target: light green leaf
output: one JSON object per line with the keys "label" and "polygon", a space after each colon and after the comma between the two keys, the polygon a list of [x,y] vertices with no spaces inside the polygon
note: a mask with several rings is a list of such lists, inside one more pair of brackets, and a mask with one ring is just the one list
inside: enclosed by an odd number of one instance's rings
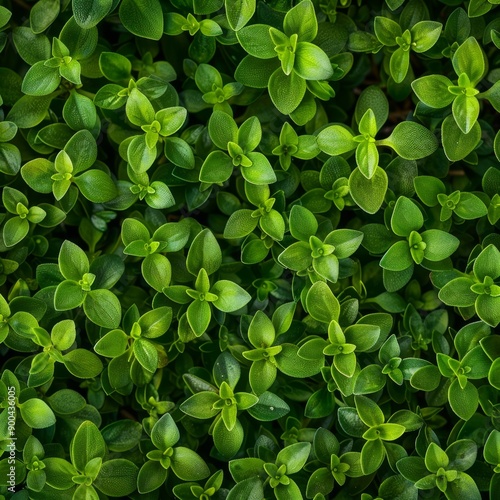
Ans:
{"label": "light green leaf", "polygon": [[306,84],[305,80],[293,71],[289,75],[285,75],[279,67],[271,76],[269,80],[269,94],[273,103],[279,111],[285,115],[288,115],[294,111],[300,104],[304,96],[306,89]]}
{"label": "light green leaf", "polygon": [[331,77],[333,73],[332,66],[328,57],[324,51],[312,43],[304,42],[298,42],[295,54],[294,71],[302,78],[306,80],[326,80]]}
{"label": "light green leaf", "polygon": [[251,298],[250,294],[234,282],[227,280],[218,280],[209,291],[219,297],[212,303],[216,308],[224,312],[233,312],[241,308],[249,302]]}

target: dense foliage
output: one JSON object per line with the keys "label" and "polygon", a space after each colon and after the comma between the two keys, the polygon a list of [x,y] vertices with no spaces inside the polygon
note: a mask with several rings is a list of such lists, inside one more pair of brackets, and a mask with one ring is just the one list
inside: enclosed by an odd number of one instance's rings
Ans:
{"label": "dense foliage", "polygon": [[384,499],[389,500],[500,498],[500,131],[500,20],[497,0],[0,0],[0,181],[3,208],[0,218],[0,498],[91,500],[108,498],[206,500]]}

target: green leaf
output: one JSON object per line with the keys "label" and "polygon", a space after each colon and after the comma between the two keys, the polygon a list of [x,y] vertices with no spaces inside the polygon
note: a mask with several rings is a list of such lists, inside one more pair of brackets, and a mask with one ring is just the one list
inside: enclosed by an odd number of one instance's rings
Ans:
{"label": "green leaf", "polygon": [[324,129],[318,134],[317,143],[320,149],[324,152],[332,156],[343,154],[353,150],[357,147],[357,143],[353,140],[353,134],[345,127],[338,125],[332,125]]}
{"label": "green leaf", "polygon": [[408,73],[408,70],[410,66],[410,51],[407,51],[400,47],[395,50],[390,59],[390,74],[396,83],[402,83],[405,79]]}
{"label": "green leaf", "polygon": [[267,88],[271,76],[280,65],[279,60],[273,56],[273,59],[263,60],[249,55],[243,58],[235,71],[235,79],[246,86],[253,88]]}
{"label": "green leaf", "polygon": [[157,153],[156,147],[150,148],[147,144],[145,135],[139,135],[133,137],[128,146],[127,151],[127,159],[135,173],[144,173],[149,169],[156,159]]}
{"label": "green leaf", "polygon": [[21,241],[25,238],[29,231],[30,226],[28,220],[17,217],[13,217],[6,222],[3,228],[3,239],[6,247],[10,247],[15,245]]}
{"label": "green leaf", "polygon": [[224,231],[224,239],[234,239],[241,238],[248,235],[254,230],[258,223],[258,219],[251,216],[253,210],[243,209],[232,213],[227,222]]}
{"label": "green leaf", "polygon": [[[120,54],[112,52],[102,52],[99,57],[99,67],[104,76],[109,80],[113,82],[121,82],[130,78],[132,67],[131,61],[124,56]],[[132,89],[131,96],[133,91],[138,89]]]}
{"label": "green leaf", "polygon": [[291,344],[282,344],[282,350],[279,355],[275,357],[276,364],[279,370],[286,375],[298,378],[304,378],[312,376],[319,373],[324,363],[323,359],[309,360],[305,360],[298,355],[298,346]]}
{"label": "green leaf", "polygon": [[36,3],[30,11],[30,25],[34,34],[42,33],[44,31],[55,21],[59,14],[60,10],[60,0],[41,0]]}
{"label": "green leaf", "polygon": [[231,158],[225,153],[221,151],[212,151],[205,160],[201,168],[199,178],[201,182],[212,183],[222,183],[226,181],[230,178],[234,168]]}
{"label": "green leaf", "polygon": [[237,138],[237,144],[242,148],[245,153],[252,151],[258,146],[261,140],[262,136],[262,130],[260,122],[257,117],[250,117],[242,123],[238,131]]}
{"label": "green leaf", "polygon": [[398,155],[407,160],[417,160],[428,156],[435,152],[438,146],[438,141],[433,133],[423,126],[414,122],[406,121],[398,124],[394,129],[388,138],[378,141],[377,144],[388,146],[394,149]]}
{"label": "green leaf", "polygon": [[240,379],[241,369],[238,362],[229,352],[225,351],[218,356],[213,369],[213,376],[217,385],[220,386],[225,382],[230,388],[234,388]]}
{"label": "green leaf", "polygon": [[137,446],[141,438],[142,432],[142,424],[126,419],[113,422],[107,425],[101,430],[101,434],[109,450],[115,452],[123,452],[128,451]]}
{"label": "green leaf", "polygon": [[79,284],[75,281],[67,280],[59,284],[55,290],[54,301],[54,308],[58,311],[63,311],[73,309],[82,305],[86,295]]}
{"label": "green leaf", "polygon": [[210,475],[210,470],[202,457],[192,450],[185,447],[176,447],[171,458],[171,467],[176,476],[185,481],[198,481],[204,479]]}
{"label": "green leaf", "polygon": [[211,116],[208,125],[208,129],[211,139],[218,148],[226,150],[229,142],[237,142],[238,138],[238,128],[231,116],[221,111],[214,111]]}
{"label": "green leaf", "polygon": [[132,462],[123,458],[115,458],[104,462],[101,467],[98,475],[92,484],[104,494],[115,497],[124,497],[129,495],[137,489],[137,478],[139,470],[137,466]]}
{"label": "green leaf", "polygon": [[357,411],[360,418],[367,426],[371,427],[380,425],[384,423],[384,416],[381,410],[375,402],[368,398],[364,396],[355,396],[355,402]]}
{"label": "green leaf", "polygon": [[496,246],[491,244],[484,248],[474,261],[474,266],[473,268],[474,274],[479,281],[484,281],[484,278],[488,276],[495,280],[500,276],[500,252]]}
{"label": "green leaf", "polygon": [[446,304],[461,307],[468,307],[474,305],[477,295],[470,289],[474,282],[473,280],[467,277],[459,277],[450,281],[442,287],[438,295],[440,300]]}
{"label": "green leaf", "polygon": [[439,38],[443,27],[441,23],[433,21],[419,21],[411,29],[412,50],[417,53],[426,52],[435,45]]}
{"label": "green leaf", "polygon": [[94,349],[97,353],[103,356],[110,357],[117,357],[123,354],[126,350],[128,346],[128,336],[121,330],[116,329],[108,332],[95,344]]}
{"label": "green leaf", "polygon": [[460,498],[462,495],[465,498],[473,500],[480,500],[482,496],[474,479],[467,474],[459,471],[458,474],[457,479],[448,484],[447,489],[447,494],[449,498]]}
{"label": "green leaf", "polygon": [[182,139],[175,137],[169,137],[165,139],[165,145],[164,149],[165,155],[173,164],[182,168],[191,169],[195,167],[195,159],[192,148]]}
{"label": "green leaf", "polygon": [[218,242],[212,232],[208,229],[205,229],[196,236],[192,242],[187,256],[186,263],[187,269],[192,275],[197,276],[199,272],[203,267],[209,276],[214,273],[220,268],[222,261],[222,253]]}
{"label": "green leaf", "polygon": [[56,90],[60,83],[61,79],[58,69],[45,66],[44,61],[41,61],[34,64],[28,71],[23,79],[22,90],[25,94],[35,96],[44,96],[49,94]]}
{"label": "green leaf", "polygon": [[87,97],[75,91],[72,91],[63,108],[63,117],[69,127],[76,131],[84,129],[91,130],[95,127],[97,119],[96,109],[92,101]]}
{"label": "green leaf", "polygon": [[367,141],[363,141],[357,146],[356,151],[356,162],[358,166],[360,172],[368,179],[372,178],[378,166],[379,160],[379,154],[376,146],[374,143]]}
{"label": "green leaf", "polygon": [[227,496],[227,500],[236,500],[240,498],[245,498],[249,500],[258,500],[262,499],[264,494],[263,489],[263,484],[258,477],[249,477],[249,478],[237,483],[231,490]]}
{"label": "green leaf", "polygon": [[332,66],[328,57],[324,51],[312,43],[304,42],[298,42],[295,54],[294,71],[302,78],[306,80],[326,80],[331,77],[333,73]]}
{"label": "green leaf", "polygon": [[18,148],[12,144],[0,143],[0,172],[1,172],[7,175],[16,175],[21,167],[21,154]]}
{"label": "green leaf", "polygon": [[481,128],[478,122],[474,123],[471,130],[466,134],[464,134],[457,124],[452,116],[448,116],[443,122],[442,127],[442,141],[445,154],[450,161],[457,161],[461,160],[471,153],[476,147],[481,139]]}
{"label": "green leaf", "polygon": [[99,290],[93,290],[87,293],[83,306],[84,311],[89,320],[98,325],[107,328],[117,328],[121,319],[121,306],[117,296],[108,290],[101,289]]}
{"label": "green leaf", "polygon": [[229,24],[232,30],[237,32],[243,28],[253,16],[256,8],[256,0],[225,0],[226,13]]}
{"label": "green leaf", "polygon": [[234,282],[227,280],[220,280],[215,283],[209,291],[219,297],[212,303],[216,308],[224,312],[233,312],[241,308],[251,300],[251,295]]}
{"label": "green leaf", "polygon": [[88,259],[84,251],[75,244],[68,240],[65,240],[61,246],[58,258],[59,269],[62,275],[67,279],[77,281],[81,280],[84,274],[88,273],[90,268]]}
{"label": "green leaf", "polygon": [[469,420],[476,411],[478,406],[479,398],[477,389],[471,382],[467,381],[465,388],[462,389],[457,378],[455,379],[450,386],[448,390],[448,397],[449,403],[454,413],[460,418],[464,420]]}
{"label": "green leaf", "polygon": [[439,179],[435,177],[429,176],[419,176],[414,178],[414,186],[417,194],[424,204],[430,207],[438,205],[438,194],[446,194],[446,188],[443,182]]}
{"label": "green leaf", "polygon": [[180,405],[180,410],[190,416],[200,419],[208,419],[213,417],[219,413],[221,409],[213,409],[213,404],[220,400],[219,395],[213,392],[206,391],[202,391],[190,397]]}
{"label": "green leaf", "polygon": [[378,40],[384,45],[389,46],[393,46],[397,45],[396,38],[402,36],[402,31],[399,25],[394,21],[388,18],[380,16],[376,16],[374,20],[374,28],[375,34]]}
{"label": "green leaf", "polygon": [[408,237],[412,231],[418,231],[422,226],[424,221],[422,213],[415,203],[407,197],[402,196],[397,199],[391,219],[391,226],[392,230],[397,236]]}
{"label": "green leaf", "polygon": [[394,243],[384,255],[380,261],[380,266],[385,269],[392,271],[402,271],[410,267],[413,263],[412,257],[410,253],[410,249],[407,240]]}
{"label": "green leaf", "polygon": [[97,377],[103,369],[102,361],[93,353],[85,349],[76,349],[64,355],[63,361],[68,371],[77,378],[88,379]]}
{"label": "green leaf", "polygon": [[237,420],[234,428],[230,431],[228,431],[221,417],[216,423],[213,429],[213,437],[215,446],[220,454],[225,458],[228,459],[232,458],[240,449],[244,438],[244,431],[241,423]]}
{"label": "green leaf", "polygon": [[283,464],[286,465],[286,473],[289,475],[299,472],[303,467],[308,459],[311,448],[311,443],[305,442],[300,443],[294,443],[281,450],[278,454],[276,460],[276,464],[278,467]]}
{"label": "green leaf", "polygon": [[[17,100],[11,109],[6,118],[8,120],[15,123],[19,128],[24,129],[34,127],[43,121],[48,111],[53,98],[54,97],[50,95],[38,97],[26,95]],[[39,5],[40,1],[36,4]]]}
{"label": "green leaf", "polygon": [[479,113],[479,100],[474,96],[469,96],[461,94],[454,99],[452,107],[453,116],[460,129],[464,134],[468,134],[478,119]]}
{"label": "green leaf", "polygon": [[455,252],[460,244],[460,240],[451,234],[436,229],[432,229],[421,233],[422,240],[426,245],[424,251],[424,255],[427,260],[434,261],[439,261],[445,259]]}
{"label": "green leaf", "polygon": [[163,306],[147,312],[139,319],[138,323],[141,328],[141,336],[145,338],[157,338],[164,334],[168,329],[171,323],[172,317],[172,309],[169,307]]}
{"label": "green leaf", "polygon": [[300,2],[294,7],[287,12],[284,21],[283,26],[285,34],[289,37],[293,34],[297,34],[299,42],[312,42],[316,37],[318,29],[317,20],[313,4],[311,1],[307,0],[306,1]]}
{"label": "green leaf", "polygon": [[73,14],[77,23],[83,28],[88,29],[97,25],[109,12],[113,4],[113,0],[73,0],[72,2]]}
{"label": "green leaf", "polygon": [[306,297],[306,304],[307,310],[312,317],[318,321],[329,324],[333,320],[337,321],[340,313],[340,306],[338,301],[331,290],[325,282],[315,282],[309,290]]}
{"label": "green leaf", "polygon": [[55,424],[56,420],[54,413],[45,402],[40,399],[32,398],[19,405],[21,417],[28,426],[35,429],[41,429],[49,427]]}
{"label": "green leaf", "polygon": [[288,115],[294,111],[300,104],[305,94],[306,88],[305,80],[293,71],[289,75],[285,75],[279,67],[271,76],[269,80],[269,94],[273,103],[278,110],[285,115]]}
{"label": "green leaf", "polygon": [[360,371],[356,378],[354,392],[355,395],[372,394],[382,389],[386,383],[386,378],[382,372],[382,368],[377,365],[368,365]]}
{"label": "green leaf", "polygon": [[479,98],[484,98],[489,100],[489,101],[496,111],[500,111],[500,85],[497,81],[495,84],[486,91],[480,94]]}
{"label": "green leaf", "polygon": [[269,33],[270,26],[263,24],[253,24],[253,25],[245,27],[238,31],[237,32],[237,37],[243,49],[250,55],[260,59],[268,59],[275,58],[277,55],[276,51],[274,50],[275,46]]}
{"label": "green leaf", "polygon": [[189,306],[186,313],[189,325],[192,329],[196,336],[201,336],[205,332],[209,325],[211,318],[211,311],[209,303],[206,301],[194,300]]}
{"label": "green leaf", "polygon": [[94,203],[104,203],[113,199],[117,196],[118,192],[114,183],[110,176],[101,170],[92,169],[87,171],[73,179],[83,196],[90,201]]}
{"label": "green leaf", "polygon": [[[98,43],[98,31],[96,27],[85,29],[81,28],[76,22],[74,17],[70,17],[60,32],[59,47],[63,44],[67,47],[72,58],[72,59],[83,60],[93,55]],[[60,57],[57,52],[53,49],[53,55]],[[53,45],[55,44],[57,39],[53,39]]]}
{"label": "green leaf", "polygon": [[44,61],[50,58],[51,54],[51,46],[48,38],[42,34],[36,34],[27,26],[17,26],[12,30],[13,42],[21,58],[29,64],[32,65],[40,61]]}
{"label": "green leaf", "polygon": [[476,311],[480,319],[490,326],[495,327],[500,323],[500,296],[494,297],[490,295],[483,294],[478,296],[475,305]]}
{"label": "green leaf", "polygon": [[411,85],[413,90],[419,99],[425,104],[433,108],[443,108],[452,103],[455,98],[455,96],[447,89],[453,85],[451,81],[446,77],[442,75],[428,75],[414,80]]}
{"label": "green leaf", "polygon": [[106,445],[96,425],[92,422],[88,420],[81,423],[73,437],[70,446],[71,461],[78,471],[83,472],[87,463],[96,458],[103,458],[106,452]]}
{"label": "green leaf", "polygon": [[154,491],[161,487],[167,479],[168,469],[165,469],[159,461],[146,461],[140,469],[137,479],[137,489],[140,494],[146,494]]}
{"label": "green leaf", "polygon": [[171,281],[172,271],[170,261],[164,255],[158,254],[153,254],[147,256],[142,263],[141,268],[142,274],[148,285],[158,292],[162,292],[165,287],[169,285]]}
{"label": "green leaf", "polygon": [[147,97],[141,92],[137,88],[133,88],[127,100],[126,107],[126,111],[127,117],[131,123],[138,126],[147,125],[153,122],[155,118],[154,108]]}
{"label": "green leaf", "polygon": [[166,108],[161,110],[156,113],[155,118],[160,124],[161,128],[159,132],[163,137],[166,137],[173,134],[179,130],[185,122],[187,115],[187,110],[182,107],[177,106],[175,107]]}
{"label": "green leaf", "polygon": [[452,59],[453,68],[459,77],[463,72],[468,76],[473,88],[481,80],[485,71],[485,65],[483,52],[477,40],[472,35],[463,43],[460,46],[455,52]]}
{"label": "green leaf", "polygon": [[441,468],[447,468],[449,464],[449,458],[445,451],[444,451],[435,443],[431,442],[428,447],[425,454],[425,464],[428,470],[435,473]]}
{"label": "green leaf", "polygon": [[300,241],[292,244],[285,249],[278,257],[278,262],[285,267],[294,271],[300,271],[307,268],[312,264],[311,249],[308,243]]}
{"label": "green leaf", "polygon": [[180,434],[177,426],[171,415],[167,413],[160,418],[155,424],[151,432],[151,439],[153,443],[159,450],[164,451],[173,446],[180,440]]}
{"label": "green leaf", "polygon": [[455,207],[455,213],[460,217],[466,220],[470,220],[482,217],[488,213],[488,210],[486,206],[480,198],[472,193],[462,192],[460,196],[460,200],[459,204]]}
{"label": "green leaf", "polygon": [[252,165],[248,167],[242,167],[241,172],[243,177],[246,181],[256,185],[266,185],[275,183],[277,179],[274,171],[266,156],[258,152],[251,152],[247,154],[248,159],[252,162]]}
{"label": "green leaf", "polygon": [[291,210],[289,218],[290,232],[295,239],[307,242],[309,241],[309,237],[316,234],[318,227],[318,223],[316,218],[313,213],[306,208],[299,205],[294,205]]}
{"label": "green leaf", "polygon": [[474,441],[467,439],[461,439],[451,444],[446,450],[446,453],[451,461],[448,466],[451,470],[464,471],[470,468],[476,460],[477,454],[477,445]]}
{"label": "green leaf", "polygon": [[367,441],[364,445],[361,452],[361,467],[364,475],[368,475],[374,473],[382,464],[384,460],[385,456],[385,449],[383,444],[380,439],[375,439],[377,440]]}
{"label": "green leaf", "polygon": [[352,172],[349,178],[349,188],[351,196],[357,205],[364,211],[370,214],[375,214],[380,208],[384,200],[388,185],[388,178],[386,172],[378,166],[373,176],[369,179],[357,168]]}
{"label": "green leaf", "polygon": [[259,400],[255,405],[248,409],[248,413],[255,419],[261,421],[272,421],[280,418],[287,414],[290,410],[290,408],[286,402],[275,394],[267,391],[259,395]]}
{"label": "green leaf", "polygon": [[484,458],[488,463],[497,466],[500,462],[500,431],[496,430],[492,430],[488,437],[484,446]]}
{"label": "green leaf", "polygon": [[163,15],[160,2],[157,0],[122,0],[119,10],[120,20],[126,29],[133,34],[143,38],[154,40],[159,40],[163,33]]}

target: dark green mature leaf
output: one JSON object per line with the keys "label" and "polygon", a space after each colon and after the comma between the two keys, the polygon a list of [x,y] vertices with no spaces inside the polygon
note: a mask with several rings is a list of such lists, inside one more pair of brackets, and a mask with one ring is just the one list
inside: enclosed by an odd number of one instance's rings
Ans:
{"label": "dark green mature leaf", "polygon": [[95,486],[103,493],[113,497],[129,495],[136,490],[137,484],[137,477],[139,470],[137,466],[131,461],[121,458],[108,460],[104,462],[99,470],[99,474],[94,482]]}
{"label": "dark green mature leaf", "polygon": [[85,198],[94,203],[103,203],[112,200],[118,193],[115,185],[109,175],[102,171],[93,169],[85,172],[79,176],[74,178],[75,183]]}
{"label": "dark green mature leaf", "polygon": [[118,298],[111,291],[102,289],[100,290],[93,290],[86,295],[83,306],[85,313],[90,320],[96,324],[108,328],[117,328],[121,319],[121,307]]}
{"label": "dark green mature leaf", "polygon": [[196,276],[203,267],[209,276],[218,270],[221,265],[222,257],[220,247],[213,233],[208,229],[203,229],[195,238],[192,243],[187,257],[186,264],[188,271],[192,274]]}
{"label": "dark green mature leaf", "polygon": [[106,0],[102,1],[98,0],[72,0],[72,4],[75,21],[83,28],[88,29],[98,24],[109,12],[113,4],[113,0]]}
{"label": "dark green mature leaf", "polygon": [[378,166],[373,175],[369,180],[358,167],[352,172],[349,178],[349,187],[351,196],[358,206],[364,211],[370,214],[376,213],[382,205],[388,186],[388,178],[386,172]]}
{"label": "dark green mature leaf", "polygon": [[288,76],[284,74],[280,67],[271,76],[269,80],[269,94],[276,108],[283,114],[288,115],[294,111],[300,104],[304,96],[306,89],[306,85],[305,80],[296,73],[292,71]]}
{"label": "dark green mature leaf", "polygon": [[395,127],[390,136],[386,139],[377,142],[378,144],[388,146],[394,149],[398,155],[407,160],[416,160],[428,156],[434,152],[438,146],[438,142],[434,134],[424,127],[414,122],[407,121],[399,124]]}
{"label": "dark green mature leaf", "polygon": [[442,141],[444,150],[447,157],[450,161],[458,161],[464,158],[476,148],[481,138],[481,127],[476,121],[470,131],[466,134],[464,134],[451,115],[444,119],[442,126]]}
{"label": "dark green mature leaf", "polygon": [[163,15],[160,2],[157,0],[122,0],[119,11],[120,19],[127,30],[140,37],[155,40],[159,40],[163,32]]}
{"label": "dark green mature leaf", "polygon": [[256,7],[256,0],[225,0],[226,10],[230,27],[237,32],[246,25],[253,15]]}

